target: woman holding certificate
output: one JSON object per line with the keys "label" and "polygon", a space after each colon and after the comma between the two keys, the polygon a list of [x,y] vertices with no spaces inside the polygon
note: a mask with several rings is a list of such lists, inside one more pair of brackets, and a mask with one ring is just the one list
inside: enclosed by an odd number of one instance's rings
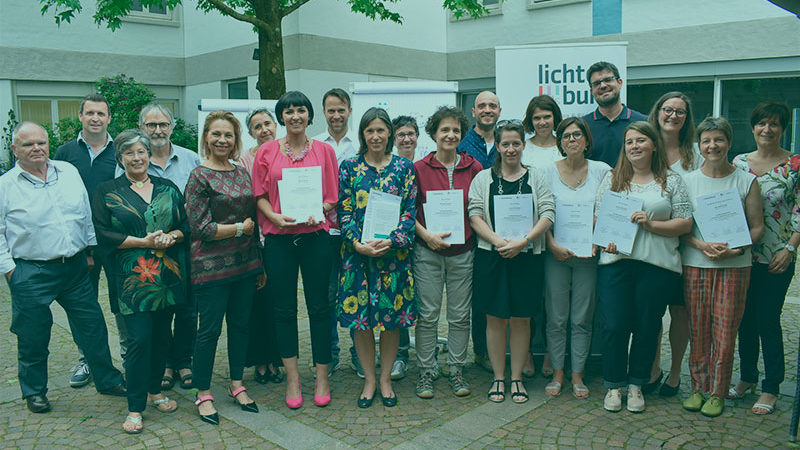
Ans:
{"label": "woman holding certificate", "polygon": [[[663,95],[654,105],[648,117],[648,122],[656,128],[663,140],[666,156],[670,169],[683,176],[699,168],[703,162],[703,158],[695,142],[695,129],[691,99],[681,92],[670,92]],[[683,357],[689,341],[689,319],[682,294],[669,300],[670,322],[669,336],[671,351],[671,366],[669,375],[658,391],[661,396],[670,397],[678,394],[680,383],[680,374]],[[660,337],[651,374],[651,382],[642,387],[645,394],[655,390],[664,376],[660,368],[661,342]]]}
{"label": "woman holding certificate", "polygon": [[[745,222],[748,232],[743,238],[726,231],[737,229],[740,222],[727,222],[725,217],[710,217],[712,224],[699,214],[691,234],[684,236],[681,251],[684,279],[684,290],[691,332],[691,344],[689,364],[692,381],[692,393],[682,404],[689,411],[701,411],[705,416],[716,417],[723,413],[725,399],[730,383],[736,334],[744,311],[752,261],[750,243],[758,241],[764,232],[761,194],[755,175],[735,168],[727,159],[732,136],[731,126],[725,118],[706,118],[697,129],[698,142],[705,161],[701,168],[683,177],[695,211],[717,209],[727,218],[734,217]],[[709,205],[706,200],[710,195],[715,199],[725,192],[733,192],[731,205],[736,214],[730,214],[731,208],[722,208],[722,204]],[[713,229],[714,225],[723,226],[724,236]]]}
{"label": "woman holding certificate", "polygon": [[521,156],[525,147],[525,132],[520,122],[507,122],[496,127],[495,137],[500,157],[496,159],[494,166],[477,174],[470,187],[468,211],[472,227],[478,236],[478,246],[475,257],[473,279],[473,301],[482,302],[479,309],[487,313],[487,345],[495,379],[487,395],[491,402],[503,402],[505,398],[505,355],[507,330],[510,325],[511,373],[511,400],[516,403],[525,403],[529,398],[521,379],[523,367],[528,357],[530,344],[531,318],[542,307],[543,259],[542,253],[545,247],[545,234],[555,219],[555,208],[552,194],[544,177],[534,170],[522,165]]}
{"label": "woman holding certificate", "polygon": [[[608,389],[604,402],[605,410],[616,412],[622,409],[622,387],[628,386],[627,409],[632,412],[642,412],[646,409],[641,387],[649,381],[663,315],[670,299],[680,295],[682,266],[678,249],[680,236],[692,230],[692,210],[685,184],[679,175],[669,169],[661,137],[652,125],[644,121],[632,123],[625,131],[622,150],[615,169],[605,176],[598,190],[595,205],[597,219],[594,242],[607,242],[600,257],[598,272],[598,306],[603,344],[603,383]],[[632,227],[631,232],[621,231]],[[633,338],[629,348],[631,333]]]}
{"label": "woman holding certificate", "polygon": [[263,273],[253,219],[255,208],[250,176],[244,168],[230,163],[239,157],[241,142],[239,122],[232,113],[220,110],[210,113],[205,120],[202,136],[205,161],[191,172],[186,188],[186,209],[191,230],[191,245],[192,291],[197,305],[199,320],[194,357],[193,382],[198,391],[195,403],[203,421],[217,425],[219,418],[211,397],[210,385],[218,340],[221,333],[223,319],[226,319],[230,381],[228,393],[243,411],[258,412],[257,405],[248,395],[242,381],[248,341],[248,326],[254,292],[258,285],[263,286]]}
{"label": "woman holding certificate", "polygon": [[[417,305],[411,266],[410,251],[414,241],[417,189],[413,166],[410,160],[391,154],[393,143],[393,127],[386,111],[379,108],[369,108],[361,118],[358,135],[360,143],[359,156],[344,161],[340,168],[340,192],[338,212],[343,241],[342,251],[343,257],[338,306],[340,326],[355,330],[355,347],[365,373],[364,387],[357,399],[358,408],[370,408],[379,388],[383,406],[394,407],[397,403],[397,396],[393,390],[390,375],[399,345],[399,329],[414,326],[416,321]],[[375,345],[374,332],[377,328],[380,332],[381,376],[378,387],[375,370]]]}
{"label": "woman holding certificate", "polygon": [[323,214],[336,206],[338,194],[337,179],[337,161],[333,148],[328,144],[308,138],[306,132],[314,117],[313,106],[305,95],[297,91],[289,91],[278,99],[275,110],[277,122],[286,127],[286,136],[262,145],[255,158],[253,170],[253,188],[257,201],[259,225],[264,236],[264,258],[268,280],[268,294],[273,303],[279,353],[286,371],[286,405],[293,410],[303,405],[298,366],[297,288],[298,272],[302,272],[304,294],[309,318],[313,360],[316,365],[317,374],[314,395],[314,405],[322,407],[330,404],[330,392],[328,380],[328,365],[331,361],[331,332],[330,307],[327,292],[332,259],[328,232],[330,225]]}
{"label": "woman holding certificate", "polygon": [[586,123],[582,118],[570,117],[561,122],[556,130],[557,145],[564,159],[553,163],[543,171],[554,197],[557,211],[554,231],[548,230],[545,236],[549,252],[545,256],[545,305],[547,320],[546,330],[548,346],[554,371],[553,379],[544,389],[549,396],[559,396],[565,378],[564,365],[567,342],[567,325],[571,325],[571,380],[573,395],[580,399],[589,397],[589,391],[583,381],[583,373],[590,350],[595,306],[597,273],[597,260],[592,253],[592,215],[593,199],[602,180],[610,168],[606,163],[585,159],[591,150],[592,138]]}
{"label": "woman holding certificate", "polygon": [[433,382],[437,375],[435,368],[438,323],[445,285],[447,294],[449,383],[454,396],[465,396],[471,393],[470,387],[463,376],[463,368],[466,363],[470,331],[473,265],[475,238],[466,215],[470,185],[476,174],[482,170],[480,163],[465,153],[457,153],[457,146],[469,124],[463,112],[456,107],[441,107],[428,119],[425,129],[437,145],[436,150],[414,164],[418,189],[417,204],[416,242],[413,254],[413,269],[419,301],[419,319],[416,330],[416,348],[420,371],[415,394],[422,398],[432,398],[434,394]]}
{"label": "woman holding certificate", "polygon": [[766,102],[758,105],[752,112],[750,121],[757,148],[755,152],[738,155],[733,162],[735,166],[756,176],[760,186],[763,201],[765,230],[763,238],[752,247],[753,261],[747,303],[739,330],[739,351],[741,380],[729,393],[729,398],[740,398],[758,382],[759,339],[763,353],[765,374],[761,388],[761,395],[752,408],[754,414],[769,414],[773,412],[778,398],[780,384],[784,378],[784,353],[780,317],[787,290],[795,272],[796,247],[800,244],[800,207],[798,197],[800,190],[800,156],[794,155],[781,147],[781,139],[791,117],[789,109],[785,103]]}

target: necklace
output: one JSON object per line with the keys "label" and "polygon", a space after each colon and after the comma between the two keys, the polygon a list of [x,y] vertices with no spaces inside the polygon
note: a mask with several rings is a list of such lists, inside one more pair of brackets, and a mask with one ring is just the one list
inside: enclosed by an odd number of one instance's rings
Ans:
{"label": "necklace", "polygon": [[294,149],[291,148],[288,142],[288,139],[284,141],[285,151],[287,157],[294,162],[298,161],[303,159],[307,153],[311,150],[310,142],[306,136],[304,147],[300,153],[295,156],[293,153]]}
{"label": "necklace", "polygon": [[[504,195],[503,185],[504,177],[502,176],[502,172],[501,170],[501,174],[498,180],[498,195]],[[517,184],[517,194],[522,194],[522,184],[524,177],[524,172],[522,176],[521,176],[516,180]],[[510,184],[514,182],[509,182],[509,184]]]}
{"label": "necklace", "polygon": [[144,187],[146,183],[150,180],[149,175],[145,180],[141,181],[136,181],[129,178],[128,179],[131,183],[131,184],[140,189]]}

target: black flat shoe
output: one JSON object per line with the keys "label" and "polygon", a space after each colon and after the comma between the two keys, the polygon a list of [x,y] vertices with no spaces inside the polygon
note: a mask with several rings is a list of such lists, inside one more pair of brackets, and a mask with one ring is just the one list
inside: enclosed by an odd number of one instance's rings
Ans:
{"label": "black flat shoe", "polygon": [[50,411],[51,407],[50,402],[44,394],[36,394],[26,398],[26,403],[29,410],[33,413],[45,413]]}
{"label": "black flat shoe", "polygon": [[394,407],[397,405],[398,401],[396,393],[395,393],[393,397],[384,397],[382,393],[381,394],[382,404],[386,407]]}
{"label": "black flat shoe", "polygon": [[377,392],[377,389],[376,391],[371,398],[366,398],[359,396],[357,403],[358,407],[363,409],[371,407],[375,398],[375,396]]}
{"label": "black flat shoe", "polygon": [[278,384],[282,383],[284,380],[284,376],[278,368],[274,368],[275,372],[273,372],[268,368],[266,373],[265,376],[269,381],[273,383]]}
{"label": "black flat shoe", "polygon": [[679,378],[677,385],[673,387],[673,386],[668,385],[666,379],[659,389],[659,395],[663,397],[672,397],[678,394],[680,386],[680,380]]}
{"label": "black flat shoe", "polygon": [[113,387],[99,392],[100,394],[105,395],[121,397],[127,397],[127,390],[124,384],[120,384]]}
{"label": "black flat shoe", "polygon": [[655,392],[659,387],[663,379],[663,371],[661,371],[658,377],[654,382],[648,383],[642,386],[641,390],[643,394],[649,394]]}
{"label": "black flat shoe", "polygon": [[267,369],[267,372],[263,374],[259,373],[258,368],[255,368],[253,377],[254,381],[255,381],[260,384],[266,384],[271,381],[269,372]]}

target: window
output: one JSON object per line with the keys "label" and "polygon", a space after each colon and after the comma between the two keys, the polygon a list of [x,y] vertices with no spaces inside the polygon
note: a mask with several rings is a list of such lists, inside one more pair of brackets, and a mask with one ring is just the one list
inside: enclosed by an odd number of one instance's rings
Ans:
{"label": "window", "polygon": [[19,99],[20,121],[32,121],[40,124],[55,123],[64,118],[78,117],[81,100],[69,99]]}
{"label": "window", "polygon": [[227,84],[227,99],[248,99],[248,85],[247,80],[238,80],[234,81],[229,81]]}
{"label": "window", "polygon": [[141,4],[141,0],[133,0],[131,6],[131,12],[122,20],[130,22],[172,26],[178,26],[178,17],[174,10],[168,9],[164,1],[157,5],[145,6]]}
{"label": "window", "polygon": [[561,6],[566,5],[578,3],[587,3],[592,0],[527,0],[527,9],[529,10],[538,9]]}
{"label": "window", "polygon": [[627,88],[627,106],[646,115],[648,115],[656,101],[665,93],[675,91],[683,92],[691,99],[692,103],[695,125],[699,124],[704,118],[713,113],[713,81],[708,81],[686,82],[668,82],[652,84],[629,85]]}
{"label": "window", "polygon": [[[483,17],[498,15],[502,14],[502,0],[479,0],[488,11]],[[473,19],[469,14],[465,14],[457,18],[451,11],[450,16],[450,21],[458,21],[469,20]]]}
{"label": "window", "polygon": [[145,7],[142,5],[140,0],[132,0],[131,11],[142,12],[146,12],[152,14],[167,15],[167,10],[163,0],[159,6],[151,6]]}

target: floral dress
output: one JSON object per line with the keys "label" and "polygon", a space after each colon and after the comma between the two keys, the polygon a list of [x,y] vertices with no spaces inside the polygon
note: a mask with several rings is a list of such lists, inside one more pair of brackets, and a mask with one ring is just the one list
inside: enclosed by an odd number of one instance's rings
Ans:
{"label": "floral dress", "polygon": [[149,233],[159,230],[166,232],[178,229],[187,237],[189,232],[187,218],[184,208],[184,199],[177,187],[169,180],[151,176],[153,188],[150,204],[130,188],[130,182],[124,175],[99,186],[93,199],[92,212],[98,243],[97,251],[107,256],[108,264],[112,282],[116,285],[117,301],[111,300],[112,310],[124,315],[162,310],[177,303],[185,302],[188,273],[187,251],[185,243],[178,243],[165,250],[137,248],[119,249],[119,245],[129,236],[143,238]]}
{"label": "floral dress", "polygon": [[800,155],[793,155],[783,162],[760,176],[752,171],[747,160],[748,154],[740,154],[734,158],[733,163],[737,168],[756,175],[761,191],[763,202],[765,232],[763,237],[752,246],[753,261],[764,264],[769,264],[775,254],[785,246],[794,232],[800,232],[800,207],[797,202],[800,197]]}
{"label": "floral dress", "polygon": [[[393,156],[390,163],[380,172],[365,162],[363,155],[342,162],[339,177],[339,203],[338,212],[343,240],[342,252],[342,266],[337,311],[341,326],[357,330],[377,329],[381,331],[415,326],[416,321],[417,305],[411,266],[410,252],[414,241],[417,187],[412,163],[404,158]],[[372,188],[401,197],[401,209],[397,228],[390,233],[391,247],[387,253],[374,259],[355,252],[354,244],[360,241],[369,192]]]}

